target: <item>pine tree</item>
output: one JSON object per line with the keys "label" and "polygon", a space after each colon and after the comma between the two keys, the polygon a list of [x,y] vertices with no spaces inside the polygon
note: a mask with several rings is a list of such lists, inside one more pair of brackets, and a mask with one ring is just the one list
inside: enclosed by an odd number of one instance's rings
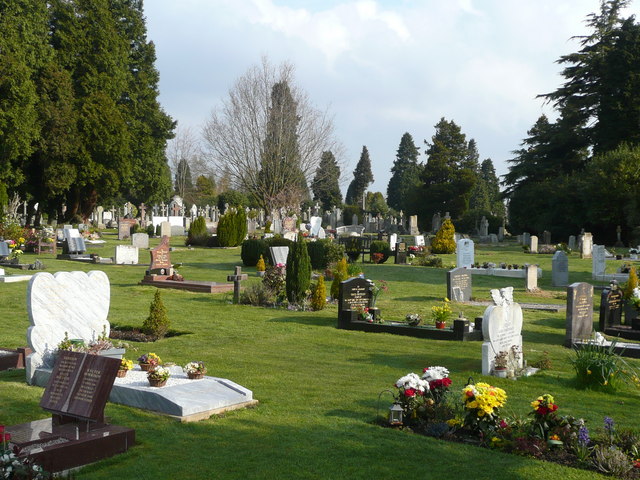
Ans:
{"label": "pine tree", "polygon": [[170,329],[170,321],[168,317],[166,308],[162,300],[160,290],[156,289],[153,300],[150,305],[149,316],[143,321],[142,329],[145,334],[154,336],[158,339],[164,337]]}
{"label": "pine tree", "polygon": [[340,173],[340,169],[334,156],[330,150],[323,153],[312,184],[312,189],[314,196],[314,200],[321,202],[323,210],[330,210],[333,206],[342,206],[342,195],[339,184]]}
{"label": "pine tree", "polygon": [[354,177],[348,188],[345,201],[350,205],[361,205],[364,199],[364,195],[369,184],[373,182],[374,179],[371,168],[371,163],[368,150],[366,146],[363,147],[360,158],[353,173]]}
{"label": "pine tree", "polygon": [[415,195],[414,191],[419,187],[420,183],[419,177],[421,168],[417,160],[419,155],[419,148],[415,145],[412,137],[409,133],[405,133],[402,137],[397,151],[396,158],[391,169],[392,174],[387,187],[387,203],[389,207],[409,213],[411,209],[413,195]]}
{"label": "pine tree", "polygon": [[306,298],[307,292],[310,286],[311,268],[311,264],[306,245],[302,235],[299,235],[297,241],[290,246],[286,267],[286,287],[287,297],[290,303],[295,304],[299,304]]}

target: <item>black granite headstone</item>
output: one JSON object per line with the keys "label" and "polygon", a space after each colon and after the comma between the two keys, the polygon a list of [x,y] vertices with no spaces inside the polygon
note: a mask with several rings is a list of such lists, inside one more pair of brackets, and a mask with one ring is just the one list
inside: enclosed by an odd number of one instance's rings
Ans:
{"label": "black granite headstone", "polygon": [[406,243],[404,242],[398,242],[397,244],[396,242],[395,257],[395,264],[406,264],[407,250]]}
{"label": "black granite headstone", "polygon": [[[339,316],[338,320],[339,326],[345,326],[352,321],[358,320],[358,313],[362,311],[366,308],[372,309],[372,293],[373,283],[369,280],[358,277],[354,277],[340,283],[339,298]],[[370,311],[371,314],[375,316],[375,312]]]}
{"label": "black granite headstone", "polygon": [[471,300],[472,290],[472,276],[469,270],[462,268],[456,268],[447,272],[447,298],[453,301],[460,302],[465,302]]}
{"label": "black granite headstone", "polygon": [[618,287],[617,282],[613,281],[610,286],[604,289],[601,295],[601,302],[599,316],[599,327],[600,331],[605,331],[606,328],[619,326],[621,323],[623,300],[623,291]]}
{"label": "black granite headstone", "polygon": [[591,336],[593,325],[593,286],[584,282],[577,282],[567,286],[566,330],[566,335],[564,344],[567,348],[573,346],[576,341],[583,341],[588,340]]}

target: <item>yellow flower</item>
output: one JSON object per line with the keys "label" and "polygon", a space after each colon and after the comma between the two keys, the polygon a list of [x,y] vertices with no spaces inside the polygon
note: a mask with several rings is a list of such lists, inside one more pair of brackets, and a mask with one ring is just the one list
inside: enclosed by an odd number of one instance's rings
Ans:
{"label": "yellow flower", "polygon": [[558,435],[554,434],[549,437],[551,441],[552,440],[560,440],[560,437]]}
{"label": "yellow flower", "polygon": [[592,374],[591,370],[587,370],[587,374],[590,375]]}

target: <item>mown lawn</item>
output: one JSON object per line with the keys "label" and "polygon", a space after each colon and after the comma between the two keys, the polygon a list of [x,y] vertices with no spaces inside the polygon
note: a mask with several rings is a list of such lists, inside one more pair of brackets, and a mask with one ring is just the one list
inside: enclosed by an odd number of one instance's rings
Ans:
{"label": "mown lawn", "polygon": [[[302,312],[232,305],[230,295],[211,295],[165,290],[161,292],[174,329],[183,333],[151,344],[131,344],[137,349],[126,356],[133,359],[149,350],[181,365],[195,359],[206,362],[210,375],[228,378],[252,390],[259,406],[186,425],[152,413],[108,403],[106,413],[113,423],[136,428],[137,443],[128,453],[86,467],[76,474],[81,479],[137,478],[141,479],[260,478],[350,479],[417,478],[533,479],[554,478],[575,479],[606,478],[593,473],[465,445],[446,442],[377,426],[377,414],[385,415],[390,395],[377,396],[403,374],[431,365],[442,365],[450,369],[455,392],[463,387],[468,378],[488,381],[505,389],[509,395],[505,414],[526,416],[531,401],[543,393],[553,393],[562,413],[585,418],[591,429],[598,430],[605,415],[612,416],[620,427],[636,427],[640,422],[640,392],[625,385],[614,394],[576,390],[570,362],[571,351],[561,346],[564,338],[565,313],[524,311],[524,354],[531,363],[547,351],[554,368],[517,381],[481,377],[481,342],[458,343],[338,330],[335,305],[320,312]],[[407,266],[363,264],[367,278],[388,281],[389,289],[378,301],[384,319],[403,319],[405,314],[417,312],[428,318],[431,307],[446,295],[446,270]],[[111,280],[111,323],[139,326],[146,317],[155,289],[137,285],[144,274],[145,266],[90,265],[42,256],[49,272],[103,269]],[[473,277],[473,297],[489,300],[489,289],[514,285],[516,301],[564,304],[564,289],[551,287],[551,255],[525,255],[515,244],[476,249],[476,262],[538,263],[544,271],[539,295],[526,295],[523,278]],[[10,425],[48,416],[38,405],[43,389],[26,385],[23,371],[0,372],[0,424]],[[173,238],[172,262],[183,262],[180,272],[186,279],[223,281],[240,262],[240,249],[185,249]],[[1,347],[10,348],[25,345],[28,322],[25,299],[27,283],[0,284]],[[570,256],[570,281],[590,281],[591,260],[581,260],[574,254]],[[484,308],[454,305],[455,317],[461,310],[468,319],[482,315]],[[107,245],[89,251],[111,257],[116,240],[111,233]],[[247,283],[259,281],[252,268],[242,268],[251,275]],[[148,252],[140,252],[140,262],[148,261]],[[455,255],[448,255],[444,262],[455,262]],[[26,254],[23,259],[32,262],[35,256]],[[607,269],[613,271],[616,262],[609,262]]]}

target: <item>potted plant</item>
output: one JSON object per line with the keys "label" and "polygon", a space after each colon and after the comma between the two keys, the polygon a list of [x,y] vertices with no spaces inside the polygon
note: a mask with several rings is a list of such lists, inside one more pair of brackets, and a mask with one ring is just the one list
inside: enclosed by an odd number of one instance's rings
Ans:
{"label": "potted plant", "polygon": [[505,378],[507,377],[507,369],[509,361],[509,351],[501,351],[496,354],[494,361],[494,375],[498,377]]}
{"label": "potted plant", "polygon": [[140,356],[137,360],[142,371],[149,371],[153,368],[158,366],[162,363],[160,357],[154,353],[148,353]]}
{"label": "potted plant", "polygon": [[407,314],[405,318],[409,326],[418,326],[422,324],[422,320],[421,316],[417,313],[410,313],[412,314]]}
{"label": "potted plant", "polygon": [[186,372],[189,379],[202,379],[205,374],[206,374],[207,370],[204,364],[204,362],[200,361],[192,361],[183,367],[183,370]]}
{"label": "potted plant", "polygon": [[256,264],[256,272],[258,277],[264,277],[266,269],[266,265],[264,259],[262,255],[260,255],[260,257],[257,263]]}
{"label": "potted plant", "polygon": [[437,305],[432,307],[432,318],[434,322],[437,329],[444,329],[446,326],[446,321],[449,317],[451,313],[450,302],[448,298],[444,298],[442,305]]}
{"label": "potted plant", "polygon": [[123,378],[126,376],[127,372],[133,368],[133,361],[128,359],[122,358],[121,361],[119,369],[117,373],[117,377],[119,378]]}
{"label": "potted plant", "polygon": [[155,387],[162,387],[166,385],[168,379],[171,375],[169,369],[158,365],[152,369],[148,371],[147,376],[150,386]]}

